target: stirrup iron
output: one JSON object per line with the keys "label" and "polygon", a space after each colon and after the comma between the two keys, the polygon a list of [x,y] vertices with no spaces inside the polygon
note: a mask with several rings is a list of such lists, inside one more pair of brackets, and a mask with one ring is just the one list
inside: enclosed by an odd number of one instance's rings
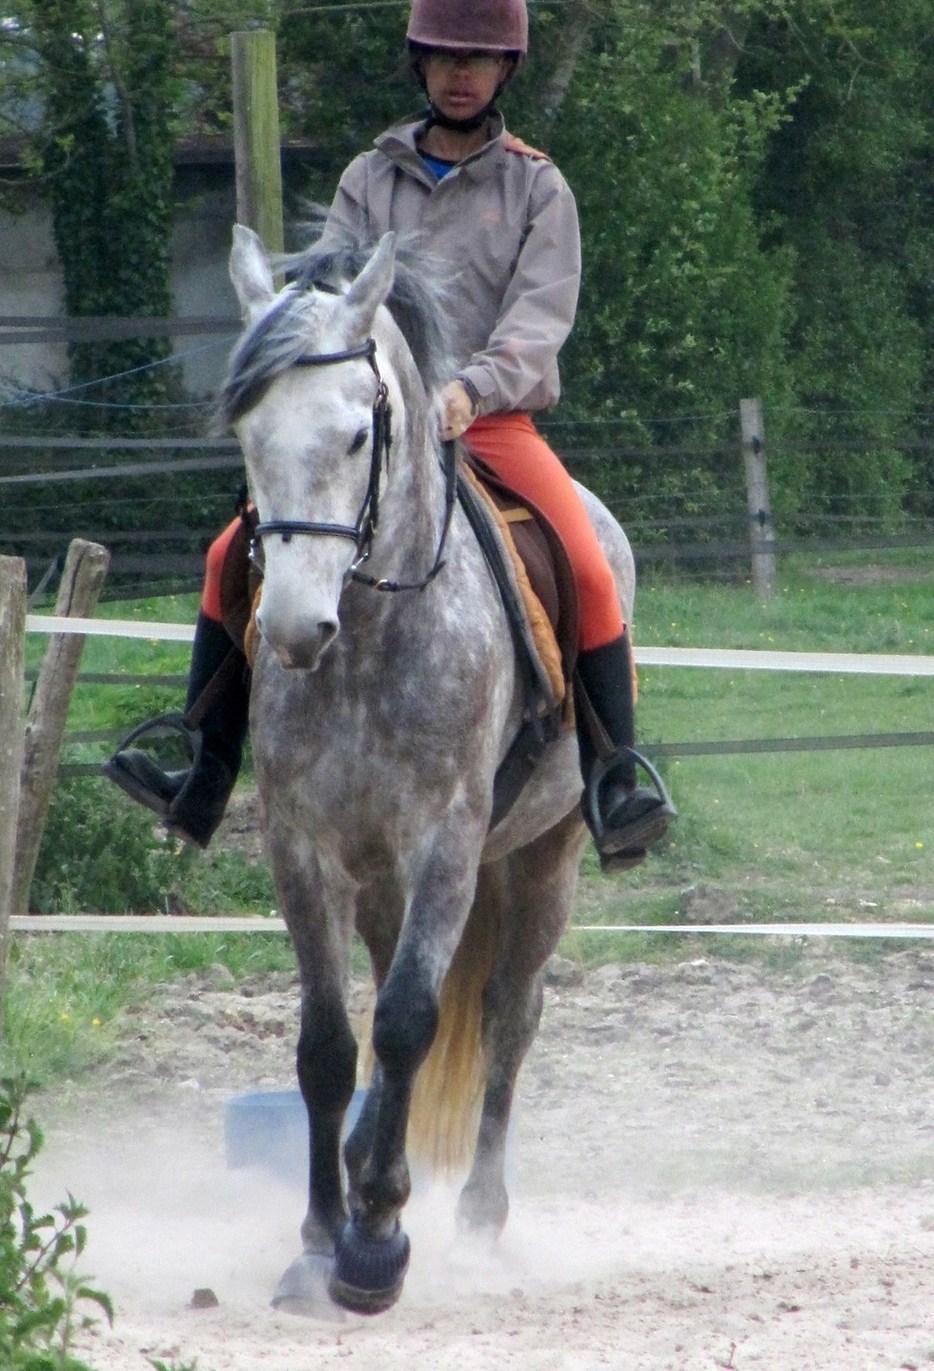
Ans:
{"label": "stirrup iron", "polygon": [[[176,712],[168,712],[141,723],[125,736],[114,753],[101,767],[102,773],[119,786],[133,799],[149,808],[165,819],[171,809],[188,791],[202,756],[203,742],[201,729],[188,722],[186,715]],[[135,775],[132,769],[116,763],[116,759],[125,752],[135,750],[133,746],[139,738],[166,732],[175,733],[183,738],[189,758],[178,768],[172,768],[173,772],[187,770],[186,781],[170,800],[166,800],[141,776]],[[170,775],[170,770],[151,758],[145,750],[139,749],[155,772]]]}
{"label": "stirrup iron", "polygon": [[[648,759],[631,747],[623,746],[594,762],[582,798],[582,810],[600,856],[612,857],[623,852],[644,855],[644,848],[661,837],[677,814],[660,774]],[[613,771],[628,760],[646,773],[659,803],[644,813],[645,824],[640,828],[637,819],[634,830],[624,843],[613,838],[613,830],[606,830],[600,800],[600,787]]]}

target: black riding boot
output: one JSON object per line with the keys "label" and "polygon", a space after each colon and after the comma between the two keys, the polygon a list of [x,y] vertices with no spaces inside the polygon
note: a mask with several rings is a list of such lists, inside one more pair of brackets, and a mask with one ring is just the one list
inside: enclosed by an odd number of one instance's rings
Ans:
{"label": "black riding boot", "polygon": [[[677,815],[659,775],[646,759],[634,750],[634,703],[632,657],[627,633],[597,649],[580,652],[576,669],[597,723],[589,717],[586,702],[578,702],[577,729],[584,786],[582,809],[600,856],[603,869],[609,872],[627,869],[643,861],[648,847],[662,837]],[[637,769],[643,770],[652,782],[652,788],[638,785]],[[594,737],[602,731],[605,735],[598,744]]]}
{"label": "black riding boot", "polygon": [[[240,768],[248,724],[249,672],[244,655],[236,648],[222,624],[199,613],[193,645],[185,715],[163,715],[144,724],[132,732],[118,751],[103,765],[102,772],[134,799],[158,813],[169,828],[203,848],[207,846],[222,818]],[[144,748],[127,746],[147,734],[165,736],[173,733],[182,737],[190,764],[174,770],[161,767]]]}

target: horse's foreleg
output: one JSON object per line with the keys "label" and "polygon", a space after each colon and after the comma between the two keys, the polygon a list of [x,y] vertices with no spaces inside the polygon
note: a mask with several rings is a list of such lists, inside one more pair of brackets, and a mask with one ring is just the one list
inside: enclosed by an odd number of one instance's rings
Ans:
{"label": "horse's foreleg", "polygon": [[351,1218],[338,1243],[331,1294],[338,1303],[361,1312],[377,1313],[393,1305],[401,1291],[409,1256],[409,1242],[400,1225],[400,1215],[411,1190],[405,1144],[415,1076],[430,1049],[438,1026],[440,989],[469,907],[474,875],[466,859],[460,860],[449,849],[422,880],[405,919],[393,962],[376,999],[372,1040],[379,1073],[379,1090],[374,1115],[365,1131],[369,1151],[364,1158],[354,1154],[351,1193]]}
{"label": "horse's foreleg", "polygon": [[344,1116],[353,1096],[356,1080],[357,1045],[348,1020],[342,997],[324,995],[317,989],[303,993],[300,1033],[297,1050],[297,1072],[299,1084],[309,1117],[309,1208],[301,1230],[305,1250],[330,1255],[347,1218],[340,1165],[340,1146]]}
{"label": "horse's foreleg", "polygon": [[366,1158],[354,1158],[351,1192],[352,1215],[337,1245],[335,1265],[329,1288],[332,1298],[344,1307],[367,1313],[383,1312],[399,1299],[409,1259],[409,1242],[398,1217],[410,1194],[410,1176],[404,1147],[415,1073],[429,1051],[438,1021],[437,988],[425,982],[408,957],[396,962],[377,1000],[373,1030],[373,1048],[379,1067],[380,1083],[374,1118],[367,1129],[372,1144]]}
{"label": "horse's foreleg", "polygon": [[518,1073],[537,1031],[541,1013],[543,970],[566,924],[574,897],[583,836],[579,819],[573,814],[526,848],[482,870],[476,899],[488,901],[501,929],[498,961],[484,993],[482,1032],[487,1075],[474,1162],[458,1203],[458,1219],[465,1228],[499,1234],[506,1222],[509,1204],[504,1174],[508,1131]]}
{"label": "horse's foreleg", "polygon": [[273,1305],[297,1313],[317,1313],[326,1301],[336,1242],[347,1220],[340,1161],[342,1124],[356,1084],[357,1045],[348,1019],[344,991],[348,935],[343,937],[339,918],[328,924],[313,913],[325,905],[321,895],[310,880],[299,888],[295,877],[285,883],[280,877],[279,894],[283,909],[289,911],[289,924],[302,978],[301,1022],[296,1058],[298,1081],[307,1110],[309,1133],[309,1205],[301,1227],[303,1254],[287,1269],[273,1297]]}
{"label": "horse's foreleg", "polygon": [[301,1227],[303,1250],[283,1275],[272,1298],[274,1307],[294,1314],[318,1315],[328,1303],[336,1243],[347,1219],[340,1164],[340,1143],[344,1116],[353,1094],[356,1075],[356,1045],[341,999],[304,991],[301,1024],[297,1054],[297,1074],[309,1121],[309,1205]]}

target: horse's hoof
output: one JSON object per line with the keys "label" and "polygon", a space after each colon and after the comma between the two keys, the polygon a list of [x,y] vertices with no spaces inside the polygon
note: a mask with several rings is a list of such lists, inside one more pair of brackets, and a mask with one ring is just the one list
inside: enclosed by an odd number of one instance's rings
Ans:
{"label": "horse's hoof", "polygon": [[333,1268],[333,1258],[312,1252],[303,1252],[287,1269],[281,1278],[271,1300],[272,1307],[279,1311],[303,1317],[332,1319],[344,1317],[331,1301],[328,1287]]}
{"label": "horse's hoof", "polygon": [[397,1301],[402,1290],[410,1254],[410,1240],[400,1227],[387,1239],[368,1239],[352,1219],[345,1227],[337,1243],[334,1267],[329,1286],[331,1298],[343,1308],[364,1314],[376,1314],[386,1311]]}
{"label": "horse's hoof", "polygon": [[509,1199],[505,1186],[501,1184],[480,1185],[467,1183],[461,1193],[458,1201],[456,1218],[458,1231],[466,1235],[488,1238],[492,1242],[496,1241],[505,1227],[509,1211]]}

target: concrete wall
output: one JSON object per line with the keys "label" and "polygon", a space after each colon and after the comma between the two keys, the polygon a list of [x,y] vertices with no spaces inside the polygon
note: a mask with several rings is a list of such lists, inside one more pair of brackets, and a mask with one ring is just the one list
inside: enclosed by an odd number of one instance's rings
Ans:
{"label": "concrete wall", "polygon": [[[23,214],[14,216],[0,211],[0,316],[59,316],[63,310],[63,291],[49,215],[38,202]],[[0,382],[10,379],[40,390],[56,387],[66,373],[64,348],[53,344],[5,345],[0,345]]]}
{"label": "concrete wall", "polygon": [[[238,319],[239,309],[226,271],[236,205],[234,166],[229,162],[210,162],[202,165],[184,164],[178,167],[176,183],[177,211],[172,247],[172,285],[178,317],[203,316]],[[25,213],[16,216],[0,211],[0,316],[61,316],[63,312],[63,287],[49,214],[38,198]],[[55,343],[0,344],[0,392],[4,381],[13,381],[38,391],[55,390],[67,383],[66,348]],[[214,393],[223,372],[235,331],[228,336],[216,334],[175,338],[172,343],[193,397]],[[299,166],[286,181],[301,186],[302,172]]]}

